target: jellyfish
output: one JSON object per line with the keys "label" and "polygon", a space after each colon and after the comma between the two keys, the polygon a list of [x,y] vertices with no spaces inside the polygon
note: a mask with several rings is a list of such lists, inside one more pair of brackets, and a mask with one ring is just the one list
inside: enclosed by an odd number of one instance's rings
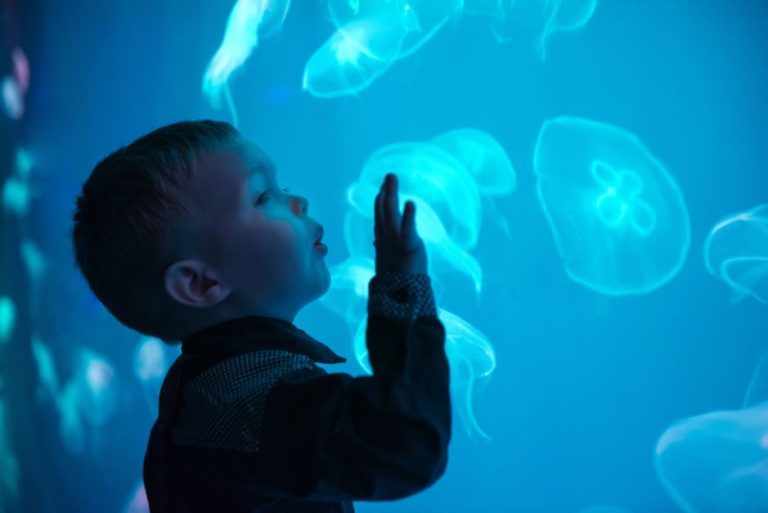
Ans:
{"label": "jellyfish", "polygon": [[356,327],[360,318],[365,315],[366,307],[365,302],[368,292],[368,285],[375,273],[375,265],[371,257],[352,255],[340,264],[331,267],[330,271],[331,279],[331,285],[328,292],[320,298],[321,303],[345,320],[350,331],[354,335],[353,326]]}
{"label": "jellyfish", "polygon": [[508,195],[515,190],[517,180],[514,168],[505,150],[495,139],[485,132],[479,130],[466,128],[447,132],[432,139],[431,143],[444,149],[462,163],[474,178],[480,194],[486,198],[492,220],[497,224],[507,237],[511,237],[508,221],[498,210],[492,197]]}
{"label": "jellyfish", "polygon": [[432,144],[414,142],[389,145],[372,154],[365,164],[359,180],[348,188],[347,198],[357,213],[369,219],[373,217],[372,206],[380,184],[388,172],[395,171],[399,178],[401,208],[409,200],[416,204],[417,226],[430,257],[434,256],[473,279],[477,293],[482,289],[482,269],[477,261],[469,252],[477,243],[481,219],[480,194],[473,178],[460,161],[447,152]]}
{"label": "jellyfish", "polygon": [[666,430],[657,443],[655,454],[656,471],[662,483],[678,506],[687,512],[709,511],[749,513],[763,513],[768,502],[768,402],[764,402],[741,410],[717,411],[681,420]]}
{"label": "jellyfish", "polygon": [[676,182],[665,168],[634,135],[620,128],[581,118],[562,117],[545,121],[539,134],[534,153],[534,163],[539,201],[552,231],[567,273],[573,280],[602,294],[611,295],[641,294],[651,292],[671,280],[681,269],[690,245],[690,222],[683,196]]}
{"label": "jellyfish", "polygon": [[20,472],[19,464],[11,443],[9,424],[6,412],[6,406],[4,400],[0,398],[0,488],[1,496],[5,498],[16,498],[19,492]]}
{"label": "jellyfish", "polygon": [[[486,440],[492,439],[480,428],[476,418],[472,401],[475,382],[491,375],[496,366],[495,353],[488,339],[477,329],[458,316],[444,309],[438,308],[438,317],[444,325],[446,334],[446,352],[449,363],[451,380],[451,396],[459,419],[470,439],[477,435]],[[367,315],[359,324],[354,340],[354,348],[356,359],[366,373],[372,374],[366,343]]]}
{"label": "jellyfish", "polygon": [[234,124],[238,125],[237,113],[228,86],[229,77],[236,70],[241,67],[258,44],[260,37],[265,38],[280,30],[290,6],[290,0],[237,0],[229,15],[222,43],[208,65],[203,78],[203,92],[214,107],[219,109],[222,95],[224,95],[232,115]]}
{"label": "jellyfish", "polygon": [[708,234],[704,247],[704,257],[707,270],[714,276],[724,281],[734,292],[733,301],[739,301],[749,296],[768,305],[768,204],[762,204],[750,210],[729,216],[717,224]]}
{"label": "jellyfish", "polygon": [[305,66],[303,78],[303,89],[316,97],[327,98],[356,94],[366,88],[396,61],[412,54],[431,38],[461,7],[461,0],[361,0],[357,1],[333,0],[329,2],[330,17],[336,29],[332,36],[312,55]]}
{"label": "jellyfish", "polygon": [[754,371],[742,404],[742,408],[747,408],[765,401],[768,402],[768,352],[763,354]]}
{"label": "jellyfish", "polygon": [[[167,344],[154,337],[142,337],[138,342],[134,354],[134,374],[140,383],[144,392],[144,397],[150,410],[157,412],[159,394],[163,379],[175,356],[170,355],[171,351]],[[176,349],[177,357],[180,349]]]}
{"label": "jellyfish", "polygon": [[14,302],[10,297],[4,296],[0,296],[0,345],[8,342],[15,328],[16,322],[16,307]]}
{"label": "jellyfish", "polygon": [[95,436],[99,429],[115,414],[118,404],[118,385],[116,373],[113,366],[102,356],[87,348],[80,348],[77,353],[77,365],[73,374],[60,391],[55,403],[60,417],[60,434],[65,445],[73,454],[80,454],[85,447],[86,437],[85,431],[88,427]]}
{"label": "jellyfish", "polygon": [[465,0],[465,11],[471,14],[484,15],[492,17],[492,30],[495,37],[501,43],[507,42],[516,34],[522,30],[537,32],[535,48],[537,53],[543,61],[546,57],[548,39],[557,32],[574,31],[583,28],[593,15],[597,5],[597,0]]}
{"label": "jellyfish", "polygon": [[59,380],[53,356],[49,347],[42,341],[38,335],[32,335],[31,342],[32,354],[37,368],[39,385],[38,394],[41,398],[46,396],[56,401],[60,389]]}

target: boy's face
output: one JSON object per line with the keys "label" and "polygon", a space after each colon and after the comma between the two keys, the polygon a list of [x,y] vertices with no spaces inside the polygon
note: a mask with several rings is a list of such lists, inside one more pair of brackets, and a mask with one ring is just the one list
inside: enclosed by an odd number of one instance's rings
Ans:
{"label": "boy's face", "polygon": [[[200,156],[195,162],[195,172],[190,191],[196,213],[202,226],[207,267],[208,277],[202,270],[198,289],[199,297],[195,306],[210,306],[227,299],[229,315],[258,315],[282,318],[291,321],[301,308],[327,291],[330,284],[330,274],[324,259],[326,248],[316,245],[323,232],[321,225],[307,215],[308,204],[306,198],[286,192],[277,184],[275,167],[259,146],[242,140],[235,149],[225,149]],[[209,292],[205,300],[206,286]]]}

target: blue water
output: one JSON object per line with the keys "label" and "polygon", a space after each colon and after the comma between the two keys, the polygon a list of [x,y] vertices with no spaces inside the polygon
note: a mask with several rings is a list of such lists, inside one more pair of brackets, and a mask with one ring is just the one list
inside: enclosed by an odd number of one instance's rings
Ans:
{"label": "blue water", "polygon": [[[325,225],[329,267],[343,262],[349,254],[342,230],[349,185],[357,180],[368,156],[381,147],[398,142],[425,141],[450,130],[470,127],[490,134],[504,148],[516,171],[516,190],[493,200],[509,231],[490,221],[487,204],[472,256],[482,265],[483,289],[477,298],[472,280],[461,273],[443,273],[439,306],[459,315],[486,336],[495,351],[496,368],[488,378],[477,381],[472,395],[475,420],[490,439],[470,438],[457,419],[446,474],[429,490],[396,503],[357,503],[359,512],[578,512],[602,503],[634,513],[682,511],[655,472],[653,452],[660,437],[674,421],[714,411],[741,408],[754,369],[768,346],[768,306],[749,296],[733,303],[734,292],[705,268],[704,245],[709,231],[724,217],[768,203],[768,149],[765,119],[768,112],[768,3],[759,0],[735,2],[601,0],[584,28],[551,35],[544,60],[529,39],[519,37],[501,45],[492,35],[486,19],[466,15],[449,21],[413,54],[401,59],[358,94],[320,99],[301,89],[306,60],[334,32],[322,2],[295,0],[280,32],[264,40],[229,82],[241,133],[271,154],[281,184],[309,198],[311,215]],[[231,2],[170,0],[162,2],[34,2],[24,6],[32,80],[20,142],[35,156],[32,182],[38,193],[22,233],[36,240],[50,258],[41,301],[33,310],[31,327],[49,347],[62,383],[82,366],[76,347],[86,346],[109,360],[117,377],[110,419],[98,430],[84,430],[81,440],[61,435],[60,417],[45,394],[31,394],[35,407],[14,417],[37,426],[38,446],[19,446],[21,496],[47,494],[36,503],[43,511],[122,512],[140,481],[145,444],[154,415],[152,394],[135,379],[133,353],[141,337],[118,324],[95,302],[71,264],[67,235],[74,198],[96,161],[154,127],[182,119],[233,119],[227,108],[213,109],[200,90],[204,69],[221,41]],[[609,294],[601,282],[591,287],[568,273],[538,192],[533,153],[544,120],[565,116],[597,121],[632,133],[675,180],[689,216],[689,245],[678,271],[654,287],[638,286],[632,294]],[[318,301],[304,309],[295,323],[349,359],[332,370],[362,374],[345,321]],[[664,226],[680,221],[660,211],[654,223]],[[587,253],[602,242],[583,237]],[[564,150],[556,159],[567,167],[570,153]],[[29,357],[28,376],[37,373]]]}

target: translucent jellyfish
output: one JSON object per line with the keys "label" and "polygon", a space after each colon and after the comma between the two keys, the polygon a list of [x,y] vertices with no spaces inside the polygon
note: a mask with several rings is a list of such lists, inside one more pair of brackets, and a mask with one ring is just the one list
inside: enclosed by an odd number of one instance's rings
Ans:
{"label": "translucent jellyfish", "polygon": [[97,433],[96,429],[101,427],[115,414],[118,404],[118,384],[114,367],[103,357],[91,350],[83,348],[78,351],[77,366],[73,375],[62,388],[56,400],[56,406],[60,416],[60,432],[63,442],[72,453],[79,454],[84,450],[86,441],[85,427],[93,428],[93,434]]}
{"label": "translucent jellyfish", "polygon": [[223,40],[207,67],[203,80],[203,92],[215,108],[219,108],[222,94],[226,97],[235,125],[237,125],[237,115],[228,86],[228,81],[232,73],[241,67],[259,43],[259,38],[264,38],[278,31],[282,26],[290,5],[290,0],[237,0],[229,15]]}
{"label": "translucent jellyfish", "polygon": [[374,200],[384,176],[391,171],[396,172],[399,179],[401,210],[407,200],[416,202],[416,223],[420,234],[426,245],[429,256],[435,256],[455,269],[471,277],[478,293],[482,286],[482,267],[469,252],[477,243],[481,219],[480,193],[473,178],[460,161],[444,150],[430,143],[399,143],[382,148],[369,157],[358,181],[349,187],[347,196],[350,203],[361,216],[372,219]]}
{"label": "translucent jellyfish", "polygon": [[763,402],[749,408],[732,411],[717,411],[683,420],[670,427],[661,437],[656,446],[655,464],[659,478],[676,503],[686,512],[710,511],[715,512],[764,513],[768,502],[768,402]]}
{"label": "translucent jellyfish", "polygon": [[461,10],[461,0],[361,0],[357,1],[333,0],[329,3],[330,18],[337,30],[310,58],[305,67],[303,79],[303,88],[314,96],[327,98],[355,94],[366,88],[390,67],[392,63],[413,53],[435,34],[451,16]]}
{"label": "translucent jellyfish", "polygon": [[55,401],[58,396],[60,387],[54,359],[50,349],[37,335],[33,335],[31,339],[31,345],[33,357],[36,363],[39,384],[38,395],[41,399],[46,396]]}
{"label": "translucent jellyfish", "polygon": [[745,408],[764,402],[768,402],[768,351],[761,358],[753,373],[753,375],[744,398],[742,407]]}
{"label": "translucent jellyfish", "polygon": [[549,37],[558,32],[577,30],[585,26],[592,16],[597,6],[597,0],[465,0],[465,11],[471,14],[487,15],[493,19],[493,34],[499,42],[506,42],[522,30],[526,32],[531,31],[537,33],[536,44],[537,53],[542,59],[546,58],[547,44]]}
{"label": "translucent jellyfish", "polygon": [[15,304],[11,298],[6,296],[0,296],[0,344],[7,343],[12,335],[16,324],[16,308]]}
{"label": "translucent jellyfish", "polygon": [[690,223],[686,205],[679,187],[666,169],[646,148],[636,136],[620,128],[586,119],[562,117],[546,121],[539,134],[534,155],[534,170],[538,179],[538,196],[568,274],[573,280],[598,292],[609,295],[641,294],[653,291],[672,279],[682,267],[690,245]]}
{"label": "translucent jellyfish", "polygon": [[[144,392],[145,399],[150,410],[156,412],[158,404],[158,398],[163,379],[174,358],[169,347],[159,339],[152,337],[141,337],[138,342],[134,354],[134,374],[140,383]],[[178,357],[178,348],[175,352]]]}
{"label": "translucent jellyfish", "polygon": [[517,181],[514,168],[506,152],[498,142],[488,134],[478,130],[466,128],[451,131],[440,135],[432,139],[431,143],[447,151],[463,164],[473,177],[481,194],[486,197],[492,219],[509,238],[511,235],[507,220],[498,210],[492,197],[508,195],[515,190]]}
{"label": "translucent jellyfish", "polygon": [[331,286],[329,290],[321,299],[321,303],[345,320],[353,335],[352,326],[356,328],[360,318],[365,315],[366,309],[365,300],[368,294],[368,285],[375,272],[375,263],[371,258],[363,256],[351,256],[341,263],[330,268],[331,279]]}
{"label": "translucent jellyfish", "polygon": [[0,496],[6,499],[17,497],[19,491],[20,471],[18,460],[12,448],[8,418],[7,419],[5,402],[0,398]]}
{"label": "translucent jellyfish", "polygon": [[[437,314],[446,329],[446,351],[450,368],[452,401],[461,423],[470,437],[477,435],[486,440],[492,439],[480,428],[475,416],[472,401],[475,382],[490,375],[496,367],[495,353],[488,339],[477,329],[458,316],[440,307]],[[360,323],[354,339],[355,358],[367,374],[372,374],[366,343],[367,315]]]}
{"label": "translucent jellyfish", "polygon": [[705,242],[704,251],[705,264],[709,272],[725,282],[734,292],[734,302],[750,296],[763,303],[768,303],[768,204],[763,204],[745,212],[731,215],[717,224],[710,232]]}

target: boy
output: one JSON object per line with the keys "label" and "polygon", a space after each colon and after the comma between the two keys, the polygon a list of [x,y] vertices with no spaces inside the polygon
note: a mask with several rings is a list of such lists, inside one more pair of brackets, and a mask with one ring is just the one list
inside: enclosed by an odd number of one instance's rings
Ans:
{"label": "boy", "polygon": [[451,430],[448,364],[444,349],[445,331],[436,314],[423,242],[415,230],[415,205],[410,201],[399,213],[396,175],[388,174],[374,202],[376,274],[369,284],[367,343],[373,375],[357,377],[324,371],[315,362],[329,364],[347,361],[292,324],[300,308],[325,293],[330,285],[322,227],[307,214],[308,200],[278,188],[274,167],[264,152],[225,122],[179,122],[153,131],[102,160],[85,183],[74,213],[73,239],[76,261],[92,290],[118,320],[134,330],[172,342],[181,340],[182,352],[163,381],[158,417],[151,431],[144,463],[144,480],[151,512],[353,512],[353,500],[390,500],[408,496],[430,487],[445,471]]}

